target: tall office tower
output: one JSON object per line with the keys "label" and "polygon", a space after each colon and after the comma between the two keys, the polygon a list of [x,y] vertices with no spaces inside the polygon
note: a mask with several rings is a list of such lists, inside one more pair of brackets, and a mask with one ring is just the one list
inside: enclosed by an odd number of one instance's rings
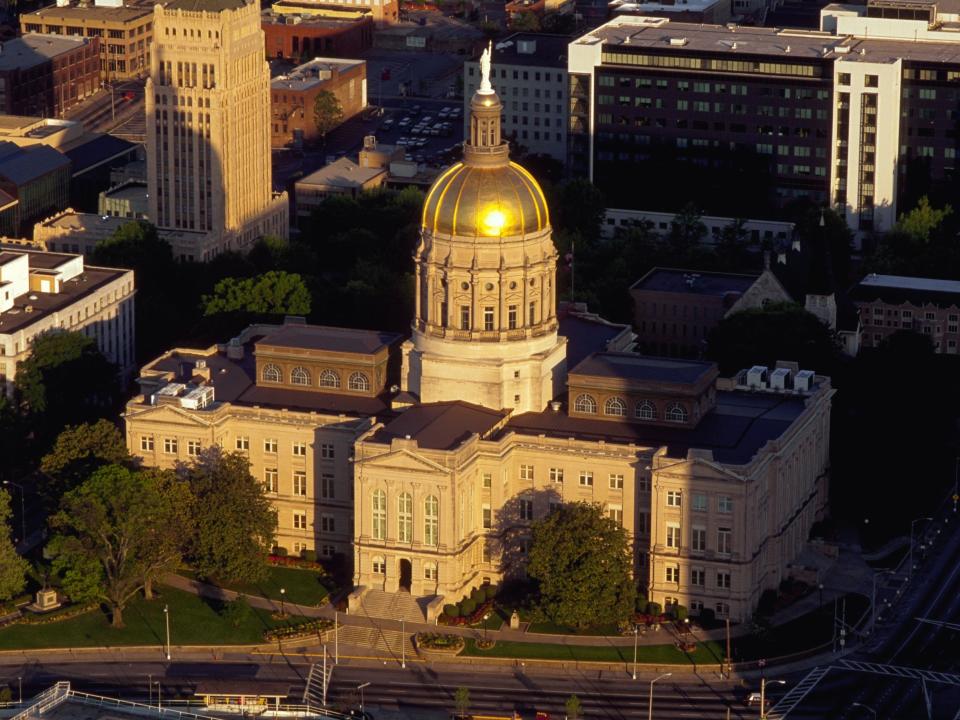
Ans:
{"label": "tall office tower", "polygon": [[193,253],[181,252],[185,259],[207,260],[225,250],[247,251],[257,238],[267,234],[288,236],[288,207],[286,194],[273,194],[271,180],[270,117],[270,73],[264,58],[264,36],[261,30],[259,4],[235,0],[176,0],[156,8],[151,73],[146,86],[146,106],[150,216],[160,229],[190,235],[196,233]]}

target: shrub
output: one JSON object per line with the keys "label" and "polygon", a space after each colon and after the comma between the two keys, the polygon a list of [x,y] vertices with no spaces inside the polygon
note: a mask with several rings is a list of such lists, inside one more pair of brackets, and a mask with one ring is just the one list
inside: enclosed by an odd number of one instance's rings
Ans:
{"label": "shrub", "polygon": [[459,617],[459,607],[455,604],[445,604],[443,610],[443,614],[450,618],[454,618]]}
{"label": "shrub", "polygon": [[12,688],[8,686],[3,686],[0,690],[0,703],[8,703],[12,702],[13,693],[12,692]]}
{"label": "shrub", "polygon": [[481,588],[477,588],[471,592],[470,597],[476,604],[482,604],[486,599],[486,591]]}
{"label": "shrub", "polygon": [[305,549],[300,552],[301,559],[311,563],[317,561],[317,555],[315,550]]}
{"label": "shrub", "polygon": [[647,602],[646,609],[646,614],[653,616],[660,616],[662,613],[662,608],[660,604],[656,602]]}
{"label": "shrub", "polygon": [[485,589],[485,600],[493,600],[496,596],[498,592],[498,587],[495,585],[491,585],[489,584],[482,587]]}
{"label": "shrub", "polygon": [[647,607],[648,601],[646,595],[638,593],[636,597],[635,607],[636,613],[645,613]]}
{"label": "shrub", "polygon": [[475,601],[469,598],[468,598],[461,601],[459,605],[460,611],[460,616],[467,616],[472,615],[475,610],[477,605]]}
{"label": "shrub", "polygon": [[280,546],[275,546],[273,549],[272,554],[279,557],[287,557],[289,553],[286,547]]}
{"label": "shrub", "polygon": [[680,622],[684,621],[688,616],[688,610],[686,606],[678,604],[674,608],[673,614],[675,619]]}
{"label": "shrub", "polygon": [[225,604],[220,614],[229,625],[235,629],[239,628],[242,625],[252,616],[252,609],[246,598],[243,594],[239,594],[234,600]]}

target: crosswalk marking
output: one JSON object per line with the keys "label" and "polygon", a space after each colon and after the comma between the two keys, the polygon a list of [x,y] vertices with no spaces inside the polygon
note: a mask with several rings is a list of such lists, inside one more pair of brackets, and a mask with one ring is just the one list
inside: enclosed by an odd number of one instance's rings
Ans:
{"label": "crosswalk marking", "polygon": [[780,701],[767,712],[766,717],[770,720],[782,720],[806,697],[829,671],[831,666],[816,667],[779,700]]}

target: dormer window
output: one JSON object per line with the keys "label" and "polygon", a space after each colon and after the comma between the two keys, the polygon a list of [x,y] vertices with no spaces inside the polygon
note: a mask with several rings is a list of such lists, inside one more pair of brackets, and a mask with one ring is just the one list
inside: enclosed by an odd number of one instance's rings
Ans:
{"label": "dormer window", "polygon": [[278,383],[282,382],[282,374],[280,368],[273,364],[264,365],[262,372],[262,378],[264,382]]}
{"label": "dormer window", "polygon": [[574,408],[576,412],[587,414],[597,414],[597,401],[590,395],[586,394],[582,394],[576,397]]}
{"label": "dormer window", "polygon": [[623,417],[626,415],[626,405],[622,399],[618,397],[611,397],[605,403],[604,410],[604,414],[608,416]]}
{"label": "dormer window", "polygon": [[688,411],[679,403],[674,402],[668,406],[665,414],[665,418],[667,421],[681,423],[686,423],[688,419]]}

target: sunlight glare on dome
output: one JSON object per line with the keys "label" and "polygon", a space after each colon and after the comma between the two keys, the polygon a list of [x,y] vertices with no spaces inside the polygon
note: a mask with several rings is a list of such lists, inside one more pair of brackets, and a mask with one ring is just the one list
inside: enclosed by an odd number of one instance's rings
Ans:
{"label": "sunlight glare on dome", "polygon": [[491,236],[498,236],[501,232],[506,223],[506,216],[501,210],[494,208],[488,210],[485,214],[482,221],[482,230],[484,235]]}

